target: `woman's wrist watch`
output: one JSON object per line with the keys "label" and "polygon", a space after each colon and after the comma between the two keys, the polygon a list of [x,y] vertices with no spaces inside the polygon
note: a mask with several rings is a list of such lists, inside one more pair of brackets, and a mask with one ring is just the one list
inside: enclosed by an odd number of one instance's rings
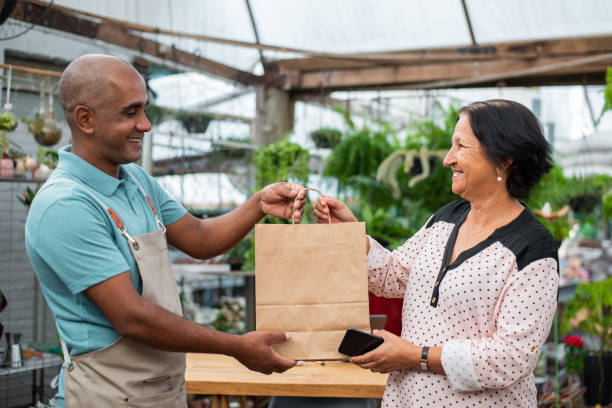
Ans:
{"label": "woman's wrist watch", "polygon": [[422,348],[420,364],[421,369],[425,371],[429,371],[429,368],[427,360],[428,356],[429,347],[427,346],[426,346]]}

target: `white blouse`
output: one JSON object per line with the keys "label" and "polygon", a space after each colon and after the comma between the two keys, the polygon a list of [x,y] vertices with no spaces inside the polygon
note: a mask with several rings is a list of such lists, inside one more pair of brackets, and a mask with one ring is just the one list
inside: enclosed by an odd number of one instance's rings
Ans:
{"label": "white blouse", "polygon": [[552,237],[527,208],[509,224],[498,229],[489,237],[474,247],[463,252],[452,265],[448,265],[459,227],[469,212],[470,204],[464,201],[457,201],[447,205],[433,215],[426,225],[398,249],[391,252],[370,238],[370,250],[367,257],[369,272],[369,289],[378,296],[404,298],[402,314],[402,337],[419,346],[442,346],[442,365],[447,375],[413,369],[404,369],[390,374],[383,398],[383,407],[535,407],[537,403],[533,372],[543,344],[549,333],[557,303],[558,283],[558,265],[556,245]]}

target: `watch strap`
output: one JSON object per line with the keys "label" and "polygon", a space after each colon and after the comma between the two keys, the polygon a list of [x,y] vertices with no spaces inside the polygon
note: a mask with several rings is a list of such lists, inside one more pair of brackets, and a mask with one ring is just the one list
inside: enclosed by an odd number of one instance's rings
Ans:
{"label": "watch strap", "polygon": [[422,370],[427,371],[429,370],[428,362],[427,361],[429,348],[428,346],[424,346],[422,350],[421,355],[420,366]]}

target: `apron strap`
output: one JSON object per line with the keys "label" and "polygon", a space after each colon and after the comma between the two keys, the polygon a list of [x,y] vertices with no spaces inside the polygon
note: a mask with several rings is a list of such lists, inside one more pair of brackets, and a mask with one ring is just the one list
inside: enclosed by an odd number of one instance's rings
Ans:
{"label": "apron strap", "polygon": [[138,249],[138,243],[127,233],[127,229],[125,225],[117,214],[93,193],[90,189],[83,185],[73,180],[66,178],[56,178],[48,181],[41,187],[39,191],[43,190],[51,185],[61,183],[68,183],[76,185],[82,189],[105,209],[112,221],[115,225],[121,234],[125,236],[129,243],[136,249]]}
{"label": "apron strap", "polygon": [[145,190],[141,184],[138,180],[129,170],[126,166],[122,167],[134,182],[138,185],[139,189],[148,202],[150,207],[152,210],[158,224],[158,225],[162,231],[163,229],[164,235],[166,231],[166,227],[158,217],[157,212],[150,197],[147,194]]}
{"label": "apron strap", "polygon": [[[122,235],[124,235],[132,246],[136,249],[138,249],[138,243],[127,233],[127,229],[125,225],[117,214],[93,193],[90,189],[74,180],[66,178],[55,178],[49,180],[42,185],[38,192],[54,184],[63,183],[69,183],[77,186],[81,188],[105,209],[111,219]],[[166,229],[164,225],[159,219],[155,208],[150,198],[146,193],[143,187],[128,169],[123,167],[131,178],[135,181],[151,208],[158,224],[165,234]],[[60,336],[60,340],[64,361],[64,369],[70,371],[73,369],[73,364],[70,357],[67,346],[63,339]],[[59,375],[51,380],[51,387],[56,389]]]}

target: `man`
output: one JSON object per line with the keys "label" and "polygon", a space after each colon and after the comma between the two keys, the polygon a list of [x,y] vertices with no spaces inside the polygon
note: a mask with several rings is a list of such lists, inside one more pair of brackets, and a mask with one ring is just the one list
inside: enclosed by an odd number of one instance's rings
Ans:
{"label": "man", "polygon": [[65,363],[60,374],[58,399],[68,407],[87,406],[185,406],[184,372],[186,352],[220,353],[232,356],[250,369],[266,373],[285,371],[296,363],[277,354],[270,345],[287,341],[285,333],[253,332],[238,336],[218,332],[192,323],[182,317],[178,293],[167,256],[167,242],[194,257],[204,259],[223,253],[238,243],[264,214],[301,220],[305,193],[302,186],[291,183],[276,183],[259,191],[233,212],[212,219],[200,220],[190,215],[134,162],[141,156],[142,139],[151,126],[144,113],[147,97],[144,80],[131,65],[114,57],[102,55],[84,55],[70,63],[59,80],[59,96],[72,136],[72,145],[61,150],[58,167],[33,202],[26,224],[26,247],[46,299],[55,317],[65,356]]}

